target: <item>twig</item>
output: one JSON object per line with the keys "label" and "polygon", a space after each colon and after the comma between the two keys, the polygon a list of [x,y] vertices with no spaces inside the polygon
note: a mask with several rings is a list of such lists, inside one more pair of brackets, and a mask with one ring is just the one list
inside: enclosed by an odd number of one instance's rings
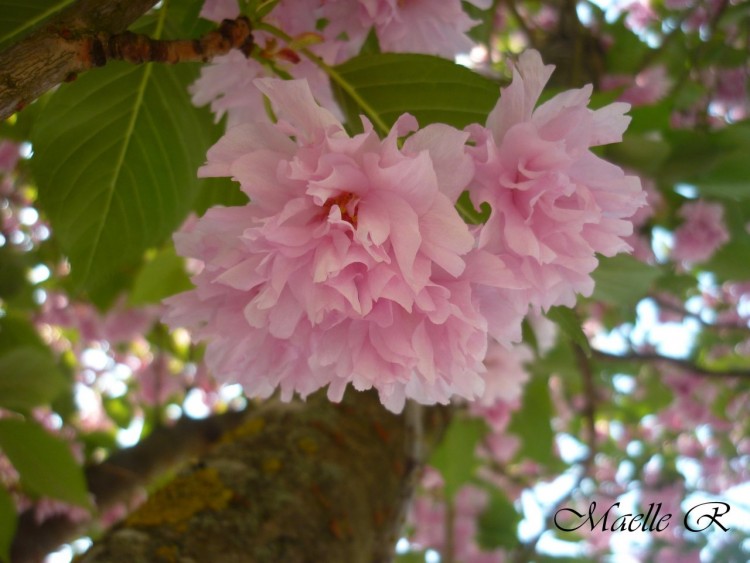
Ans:
{"label": "twig", "polygon": [[652,353],[630,353],[621,355],[608,353],[598,350],[592,350],[594,357],[599,360],[608,361],[633,361],[659,363],[663,363],[675,366],[694,375],[710,378],[750,378],[750,370],[742,369],[734,369],[718,371],[712,370],[699,366],[688,360],[664,356]]}
{"label": "twig", "polygon": [[596,432],[596,391],[593,373],[589,359],[581,347],[575,344],[574,351],[582,378],[584,394],[584,401],[583,416],[586,422],[587,432],[587,443],[589,451],[583,463],[585,472],[588,473],[592,467],[596,452],[597,447]]}

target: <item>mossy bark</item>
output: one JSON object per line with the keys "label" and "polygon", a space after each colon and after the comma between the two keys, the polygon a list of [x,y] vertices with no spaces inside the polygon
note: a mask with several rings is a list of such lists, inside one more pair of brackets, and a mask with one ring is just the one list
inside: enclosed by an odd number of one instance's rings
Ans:
{"label": "mossy bark", "polygon": [[435,408],[409,411],[397,416],[384,410],[375,394],[349,392],[342,404],[333,404],[319,394],[302,403],[269,403],[227,436],[218,448],[161,489],[123,523],[111,531],[80,559],[81,563],[115,563],[286,562],[367,563],[391,561],[422,458],[441,435],[450,415],[447,409]]}

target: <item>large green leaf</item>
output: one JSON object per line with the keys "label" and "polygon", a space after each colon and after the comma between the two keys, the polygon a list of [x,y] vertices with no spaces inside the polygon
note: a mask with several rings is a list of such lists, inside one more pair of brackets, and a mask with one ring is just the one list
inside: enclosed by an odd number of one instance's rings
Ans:
{"label": "large green leaf", "polygon": [[509,432],[517,435],[521,439],[520,456],[524,458],[529,458],[542,464],[549,466],[554,464],[556,460],[554,453],[554,436],[551,426],[551,420],[553,415],[548,386],[548,377],[534,376],[525,388],[521,408],[513,416],[508,428]]}
{"label": "large green leaf", "polygon": [[79,289],[90,289],[108,281],[123,266],[136,262],[147,248],[158,245],[183,221],[192,205],[198,186],[196,171],[205,158],[205,151],[214,139],[214,129],[206,114],[192,107],[185,87],[195,76],[192,67],[112,64],[106,68],[88,73],[72,84],[62,86],[44,109],[32,136],[35,154],[32,161],[39,188],[39,203],[49,216],[53,229],[70,260],[72,280]]}
{"label": "large green leaf", "polygon": [[4,487],[0,487],[0,561],[6,562],[10,562],[10,548],[14,537],[17,524],[17,514],[14,502]]}
{"label": "large green leaf", "polygon": [[750,279],[750,261],[745,258],[750,255],[750,241],[745,238],[730,241],[719,249],[709,260],[702,265],[703,268],[714,273],[720,280],[744,281]]}
{"label": "large green leaf", "polygon": [[[426,55],[389,53],[385,54],[359,56],[346,62],[335,69],[344,81],[350,85],[359,97],[372,107],[387,125],[392,125],[401,114],[407,112],[413,114],[422,126],[435,122],[446,123],[460,128],[472,123],[483,123],[499,97],[499,85],[467,68],[444,59]],[[340,88],[335,88],[351,126],[359,127],[358,115],[365,112],[354,100]]]}
{"label": "large green leaf", "polygon": [[33,325],[25,318],[20,315],[12,313],[9,313],[0,318],[0,356],[12,351],[18,347],[33,347],[34,350],[42,351],[48,350],[46,346],[39,336]]}
{"label": "large green leaf", "polygon": [[628,255],[621,254],[611,258],[601,257],[599,265],[592,275],[596,283],[593,298],[624,307],[633,307],[648,292],[654,281],[661,276],[660,270],[656,267],[645,264]]}
{"label": "large green leaf", "polygon": [[36,406],[47,404],[56,398],[67,386],[66,378],[60,371],[51,355],[32,346],[18,348],[0,356],[0,407],[20,411],[26,411]]}
{"label": "large green leaf", "polygon": [[37,424],[16,419],[0,419],[0,448],[6,455],[20,475],[22,483],[35,494],[49,497],[85,507],[90,505],[85,481],[82,469],[73,457],[69,444],[63,440],[52,435]]}
{"label": "large green leaf", "polygon": [[547,312],[547,317],[558,325],[561,331],[576,344],[580,347],[587,357],[591,357],[591,350],[589,341],[582,329],[581,322],[574,310],[566,307],[559,306],[553,307]]}
{"label": "large green leaf", "polygon": [[490,491],[490,503],[479,518],[479,525],[477,540],[482,547],[489,550],[500,547],[513,548],[519,544],[517,533],[518,524],[522,518],[506,495],[500,490],[493,487]]}
{"label": "large green leaf", "polygon": [[151,260],[146,263],[136,278],[129,299],[129,305],[136,306],[158,303],[163,299],[176,293],[190,289],[192,285],[185,270],[184,259],[177,256],[173,248],[169,246],[154,256]]}
{"label": "large green leaf", "polygon": [[461,487],[473,479],[475,471],[479,464],[475,452],[476,446],[488,430],[484,421],[477,419],[460,417],[452,421],[443,439],[432,455],[429,463],[439,470],[444,479],[446,496],[451,499]]}
{"label": "large green leaf", "polygon": [[48,18],[74,2],[74,0],[4,0],[0,9],[0,50],[21,38],[35,27]]}

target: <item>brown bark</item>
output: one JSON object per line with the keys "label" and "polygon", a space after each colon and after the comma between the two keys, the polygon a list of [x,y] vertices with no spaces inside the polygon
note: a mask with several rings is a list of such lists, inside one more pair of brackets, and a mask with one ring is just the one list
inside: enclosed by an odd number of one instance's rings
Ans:
{"label": "brown bark", "polygon": [[155,4],[156,0],[80,0],[52,18],[50,22],[0,53],[0,120],[5,119],[50,89],[86,69],[81,60],[79,44],[75,41],[68,41],[65,37],[99,33],[120,33]]}
{"label": "brown bark", "polygon": [[[184,463],[189,459],[202,455],[218,441],[224,433],[238,426],[245,418],[246,412],[231,412],[204,419],[183,418],[172,426],[158,428],[145,439],[134,446],[117,452],[104,462],[86,468],[86,476],[89,489],[99,510],[103,512],[117,504],[129,501],[136,492],[147,486],[159,475]],[[85,524],[78,524],[62,515],[37,523],[32,509],[20,514],[18,527],[11,550],[11,563],[39,563],[49,553],[65,542],[74,539],[85,531]]]}
{"label": "brown bark", "polygon": [[154,494],[121,525],[114,528],[79,561],[83,563],[196,562],[286,562],[366,563],[391,561],[418,470],[432,445],[440,438],[449,418],[449,409],[433,408],[396,416],[384,410],[375,393],[349,392],[341,404],[332,404],[320,393],[304,403],[270,403],[254,413],[215,450]]}

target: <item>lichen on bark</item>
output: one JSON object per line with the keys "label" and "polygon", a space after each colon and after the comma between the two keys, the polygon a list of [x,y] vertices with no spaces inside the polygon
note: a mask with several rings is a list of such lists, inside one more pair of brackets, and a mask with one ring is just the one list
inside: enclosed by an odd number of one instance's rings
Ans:
{"label": "lichen on bark", "polygon": [[[350,392],[341,404],[332,404],[320,393],[303,402],[265,404],[241,426],[229,433],[215,450],[151,496],[150,500],[97,543],[80,561],[84,563],[157,561],[192,562],[321,562],[333,563],[380,562],[391,561],[419,466],[446,426],[450,411],[443,408],[422,409],[416,426],[407,414],[394,415],[382,407],[375,393]],[[424,428],[424,433],[418,437],[415,426]]]}

